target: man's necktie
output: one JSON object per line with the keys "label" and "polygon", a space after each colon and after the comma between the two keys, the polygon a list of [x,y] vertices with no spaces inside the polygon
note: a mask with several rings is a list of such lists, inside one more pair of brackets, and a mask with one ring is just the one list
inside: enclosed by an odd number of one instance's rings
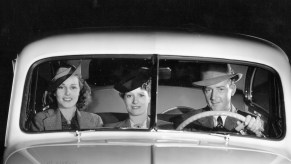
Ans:
{"label": "man's necktie", "polygon": [[219,115],[217,118],[217,126],[215,127],[219,128],[223,128],[223,122],[221,117]]}

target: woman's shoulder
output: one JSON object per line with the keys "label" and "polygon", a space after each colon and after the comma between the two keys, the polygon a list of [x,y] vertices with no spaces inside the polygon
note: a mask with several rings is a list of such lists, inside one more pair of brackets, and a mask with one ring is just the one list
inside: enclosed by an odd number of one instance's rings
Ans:
{"label": "woman's shoulder", "polygon": [[95,117],[100,117],[100,116],[94,113],[89,112],[85,111],[82,111],[78,110],[78,111],[82,116]]}
{"label": "woman's shoulder", "polygon": [[105,124],[104,127],[126,127],[130,126],[128,122],[128,119],[122,121],[111,123]]}
{"label": "woman's shoulder", "polygon": [[37,119],[44,119],[48,117],[50,117],[57,114],[55,113],[58,112],[54,109],[48,108],[50,109],[47,109],[41,112],[38,112],[35,117]]}
{"label": "woman's shoulder", "polygon": [[100,116],[94,113],[83,111],[79,111],[80,114],[82,118],[91,118],[92,120],[92,118],[97,121],[101,121],[102,123],[102,120]]}

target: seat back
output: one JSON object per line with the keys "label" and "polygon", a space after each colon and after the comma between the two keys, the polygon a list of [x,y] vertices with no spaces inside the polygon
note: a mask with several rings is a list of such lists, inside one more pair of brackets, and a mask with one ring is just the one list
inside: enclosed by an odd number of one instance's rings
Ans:
{"label": "seat back", "polygon": [[[159,86],[158,90],[157,113],[161,113],[166,110],[180,106],[190,107],[196,109],[203,108],[206,104],[205,99],[203,93],[200,89],[192,88],[181,87],[165,86]],[[122,113],[122,112],[126,113],[125,105],[118,92],[111,86],[107,86],[102,88],[92,87],[92,102],[89,106],[88,111],[94,113],[101,113],[105,112],[106,113],[110,112],[115,113]]]}
{"label": "seat back", "polygon": [[[206,106],[206,101],[203,93],[201,89],[196,88],[192,88],[172,86],[159,86],[158,89],[157,106],[157,110],[158,118],[165,121],[169,121],[176,116],[187,112],[194,109],[198,109],[202,108]],[[111,85],[106,87],[92,87],[92,102],[89,106],[87,111],[90,112],[99,114],[102,118],[105,124],[109,123],[116,122],[126,119],[128,116],[125,105],[118,92]],[[241,91],[239,91],[231,98],[234,106],[243,111],[245,111],[243,100],[243,95]]]}
{"label": "seat back", "polygon": [[125,110],[125,105],[122,99],[119,95],[119,92],[114,89],[113,86],[108,86],[104,87],[92,87],[92,101],[88,108],[88,112],[97,113],[106,113],[110,112],[115,113],[120,113],[122,112],[127,113],[126,108]]}

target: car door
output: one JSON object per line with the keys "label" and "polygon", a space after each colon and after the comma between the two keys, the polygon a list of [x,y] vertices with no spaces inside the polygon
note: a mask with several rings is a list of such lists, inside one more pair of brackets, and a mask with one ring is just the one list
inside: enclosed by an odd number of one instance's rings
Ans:
{"label": "car door", "polygon": [[248,69],[246,76],[245,99],[250,111],[259,115],[263,119],[265,131],[270,135],[269,138],[276,138],[283,135],[284,128],[283,126],[284,118],[282,114],[284,109],[283,102],[283,97],[281,84],[279,82],[276,72],[268,68],[252,66],[251,65]]}

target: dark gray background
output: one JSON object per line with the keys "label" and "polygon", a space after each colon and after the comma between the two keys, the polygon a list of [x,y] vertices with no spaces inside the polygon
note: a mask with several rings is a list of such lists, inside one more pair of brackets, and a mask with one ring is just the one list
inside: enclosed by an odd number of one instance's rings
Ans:
{"label": "dark gray background", "polygon": [[0,111],[1,126],[0,127],[0,141],[3,148],[3,145],[11,88],[13,74],[11,62],[26,44],[30,42],[40,35],[53,32],[64,31],[68,29],[90,27],[119,26],[142,26],[165,27],[187,27],[195,29],[203,29],[226,32],[242,33],[259,37],[266,39],[278,45],[289,55],[291,54],[290,42],[291,26],[290,20],[291,16],[291,0],[59,0],[0,0],[0,7],[0,82],[1,91],[0,102],[2,103]]}

